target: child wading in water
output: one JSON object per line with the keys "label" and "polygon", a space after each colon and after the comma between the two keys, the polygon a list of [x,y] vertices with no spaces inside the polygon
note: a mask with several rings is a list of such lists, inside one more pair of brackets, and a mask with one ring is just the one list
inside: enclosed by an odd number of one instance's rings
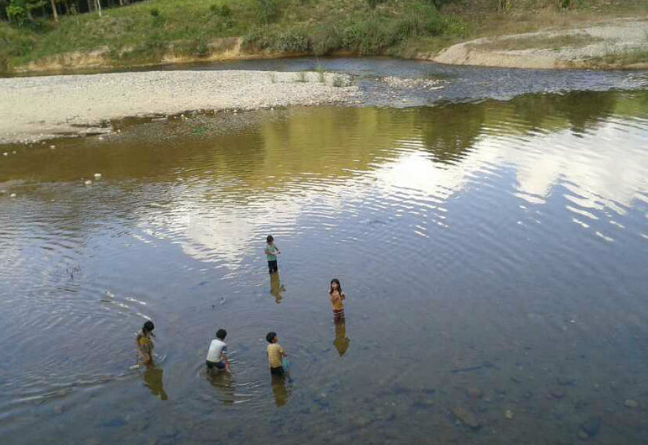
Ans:
{"label": "child wading in water", "polygon": [[343,300],[346,298],[344,292],[342,291],[340,283],[338,279],[335,278],[331,280],[329,294],[331,306],[333,313],[334,317],[334,321],[343,321],[345,318]]}
{"label": "child wading in water", "polygon": [[268,263],[269,273],[272,274],[278,272],[277,256],[276,255],[281,253],[274,243],[274,239],[272,235],[267,235],[267,244],[264,250]]}
{"label": "child wading in water", "polygon": [[154,330],[154,324],[151,320],[145,322],[141,331],[137,335],[136,343],[137,345],[138,365],[141,364],[149,366],[153,364],[153,349],[154,347],[152,338],[155,337],[152,331]]}
{"label": "child wading in water", "polygon": [[223,370],[230,372],[229,362],[227,356],[227,346],[224,341],[227,335],[226,329],[219,329],[216,333],[216,339],[211,341],[206,359],[206,365],[209,370],[215,369],[218,370]]}
{"label": "child wading in water", "polygon": [[278,335],[274,332],[269,332],[266,337],[269,344],[267,347],[267,356],[269,364],[271,374],[274,376],[283,376],[285,372],[282,361],[287,355],[278,342]]}

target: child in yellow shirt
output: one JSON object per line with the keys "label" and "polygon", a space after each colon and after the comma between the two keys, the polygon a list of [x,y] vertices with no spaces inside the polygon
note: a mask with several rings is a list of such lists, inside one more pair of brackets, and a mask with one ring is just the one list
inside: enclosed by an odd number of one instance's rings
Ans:
{"label": "child in yellow shirt", "polygon": [[138,365],[143,364],[148,366],[153,364],[153,349],[154,347],[152,338],[155,337],[152,331],[154,330],[154,325],[152,321],[149,320],[144,323],[142,330],[137,335],[136,341],[138,360]]}
{"label": "child in yellow shirt", "polygon": [[274,332],[269,332],[266,337],[269,344],[266,350],[271,374],[278,376],[283,376],[285,372],[282,361],[284,357],[287,357],[287,354],[279,344],[278,341],[278,335]]}

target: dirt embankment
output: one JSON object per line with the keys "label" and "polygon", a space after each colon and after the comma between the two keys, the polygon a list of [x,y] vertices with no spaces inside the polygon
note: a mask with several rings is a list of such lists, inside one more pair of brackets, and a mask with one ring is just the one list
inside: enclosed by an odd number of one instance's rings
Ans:
{"label": "dirt embankment", "polygon": [[154,62],[138,59],[134,48],[124,48],[117,54],[111,53],[108,47],[103,47],[87,52],[78,51],[54,55],[42,58],[14,68],[12,72],[18,74],[35,73],[47,73],[80,72],[88,70],[116,68],[122,66],[133,67],[154,66],[200,62],[278,58],[288,56],[295,57],[303,54],[290,54],[263,52],[254,52],[246,51],[242,46],[242,38],[237,37],[215,39],[208,44],[203,55],[190,55],[177,50],[172,43],[159,59]]}
{"label": "dirt embankment", "polygon": [[538,32],[489,38],[482,38],[454,45],[435,55],[421,55],[426,59],[445,64],[538,69],[591,68],[612,69],[639,69],[648,68],[648,19],[619,19],[566,30],[549,30]]}
{"label": "dirt embankment", "polygon": [[254,109],[296,105],[314,105],[328,103],[351,102],[355,100],[357,91],[349,76],[325,73],[293,73],[250,71],[155,71],[143,72],[16,78],[0,78],[0,143],[25,143],[65,135],[104,132],[109,132],[111,128],[100,128],[103,122],[124,117],[179,114],[186,111],[199,110]]}

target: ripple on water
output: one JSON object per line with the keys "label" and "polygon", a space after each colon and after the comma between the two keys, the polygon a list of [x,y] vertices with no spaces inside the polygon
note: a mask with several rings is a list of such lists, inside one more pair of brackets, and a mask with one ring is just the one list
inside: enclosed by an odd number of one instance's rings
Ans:
{"label": "ripple on water", "polygon": [[[567,399],[590,400],[589,379],[602,382],[595,398],[604,406],[615,406],[607,389],[611,363],[623,382],[640,381],[639,350],[632,347],[648,311],[640,296],[645,283],[648,196],[645,110],[622,114],[642,101],[613,93],[593,96],[539,95],[511,100],[404,110],[318,108],[293,110],[264,120],[264,113],[250,113],[248,124],[236,123],[235,135],[227,133],[227,119],[156,123],[97,147],[87,139],[61,143],[45,169],[35,151],[25,151],[10,169],[0,164],[1,176],[31,179],[14,185],[21,199],[12,201],[1,194],[0,231],[0,351],[0,428],[27,413],[37,415],[45,438],[59,424],[72,441],[103,435],[117,424],[130,434],[135,431],[126,415],[144,418],[146,434],[160,442],[187,440],[186,424],[192,423],[191,436],[223,437],[246,444],[268,439],[323,440],[340,434],[366,441],[369,433],[424,441],[430,425],[458,444],[467,436],[447,418],[447,408],[464,399],[466,385],[482,386],[494,408],[479,413],[495,426],[507,402],[535,414],[501,433],[520,435],[543,428],[548,437],[562,437],[570,421],[556,422],[537,411],[536,403],[564,370],[583,376]],[[273,386],[267,369],[264,334],[276,330],[292,362],[292,386]],[[134,370],[134,335],[148,317],[156,323],[159,368]],[[204,364],[207,345],[218,327],[227,328],[233,374],[208,377]],[[333,276],[340,278],[347,294],[345,327],[333,324],[326,287]],[[266,235],[273,233],[281,250],[277,283],[267,276],[262,251]],[[54,421],[37,407],[60,402],[83,429],[70,428],[65,414]],[[553,398],[545,400],[550,413],[558,405],[567,418],[585,413]],[[100,170],[103,180],[85,188],[78,179]],[[97,402],[75,398],[78,393],[111,395]],[[206,127],[200,136],[190,134],[195,124]],[[456,363],[475,372],[452,373]]]}

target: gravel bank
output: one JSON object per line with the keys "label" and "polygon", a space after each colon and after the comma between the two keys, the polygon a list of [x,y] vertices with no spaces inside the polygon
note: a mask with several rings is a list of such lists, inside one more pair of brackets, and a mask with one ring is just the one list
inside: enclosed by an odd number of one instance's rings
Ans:
{"label": "gravel bank", "polygon": [[[96,128],[106,121],[127,117],[163,114],[176,114],[192,110],[252,109],[296,105],[314,105],[328,103],[352,103],[359,92],[348,76],[325,73],[323,83],[318,73],[305,73],[305,79],[297,73],[250,71],[158,71],[151,72],[102,74],[0,79],[0,143],[30,142],[62,135],[107,131]],[[345,86],[333,87],[334,80]]]}
{"label": "gravel bank", "polygon": [[498,67],[540,69],[597,68],[648,68],[648,64],[640,60],[635,62],[633,57],[626,57],[644,51],[648,52],[648,20],[629,19],[619,19],[567,30],[552,30],[490,38],[483,38],[455,45],[442,51],[437,56],[427,57],[436,62],[447,64]]}

